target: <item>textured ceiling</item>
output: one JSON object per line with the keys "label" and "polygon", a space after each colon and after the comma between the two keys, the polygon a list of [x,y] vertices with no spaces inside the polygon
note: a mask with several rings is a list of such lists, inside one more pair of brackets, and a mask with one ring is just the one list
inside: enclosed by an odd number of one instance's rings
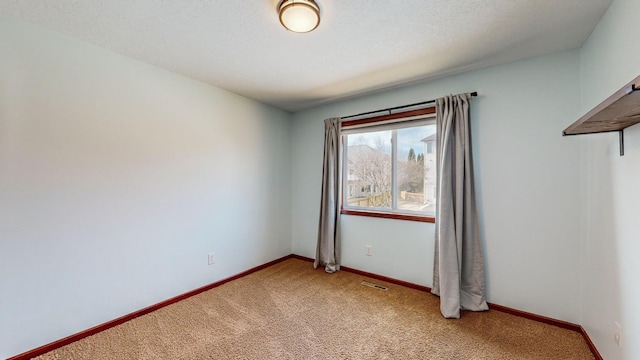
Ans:
{"label": "textured ceiling", "polygon": [[280,25],[276,11],[278,0],[0,0],[0,13],[84,40],[122,54],[287,110],[293,111],[344,98],[420,80],[430,79],[581,46],[613,0],[318,0],[322,17],[320,25],[314,32],[303,34],[288,32]]}

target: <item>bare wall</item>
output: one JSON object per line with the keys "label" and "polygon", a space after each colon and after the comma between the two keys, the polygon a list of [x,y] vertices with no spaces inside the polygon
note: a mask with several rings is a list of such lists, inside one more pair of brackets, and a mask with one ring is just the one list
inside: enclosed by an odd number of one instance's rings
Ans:
{"label": "bare wall", "polygon": [[[575,138],[563,138],[560,133],[579,114],[579,51],[573,50],[472,72],[435,81],[417,84],[295,113],[292,122],[292,221],[293,253],[314,257],[317,235],[323,143],[323,120],[328,117],[348,115],[376,109],[432,99],[450,93],[478,91],[480,96],[472,99],[472,121],[482,240],[486,249],[488,296],[491,302],[572,322],[579,322],[580,241],[579,140]],[[432,283],[434,224],[351,216],[343,216],[341,229],[343,242],[343,265],[428,286]],[[373,257],[365,256],[365,246],[373,245]]]}
{"label": "bare wall", "polygon": [[[291,253],[290,196],[290,114],[286,112],[56,34],[0,16],[0,202],[0,358],[11,356]],[[207,266],[207,252],[217,253],[217,264]]]}
{"label": "bare wall", "polygon": [[[583,135],[582,140],[582,235],[581,248],[583,253],[581,268],[584,278],[581,296],[583,304],[582,324],[605,359],[640,359],[640,321],[638,276],[640,272],[640,233],[638,225],[640,204],[640,125],[636,125],[625,130],[625,156],[619,157],[618,134]],[[636,0],[615,0],[581,50],[581,113],[585,113],[640,74],[640,47],[637,42],[640,37],[640,24],[637,19],[640,12],[640,2]],[[622,348],[618,348],[614,340],[615,320],[622,326]]]}

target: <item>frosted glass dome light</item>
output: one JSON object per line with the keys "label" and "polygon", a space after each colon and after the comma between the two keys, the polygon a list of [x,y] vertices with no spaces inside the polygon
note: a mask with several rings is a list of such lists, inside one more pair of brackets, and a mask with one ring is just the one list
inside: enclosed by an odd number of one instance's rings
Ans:
{"label": "frosted glass dome light", "polygon": [[318,6],[314,0],[284,0],[279,7],[279,15],[280,21],[284,27],[291,31],[301,33],[309,32],[315,29],[319,25],[320,19],[320,11]]}

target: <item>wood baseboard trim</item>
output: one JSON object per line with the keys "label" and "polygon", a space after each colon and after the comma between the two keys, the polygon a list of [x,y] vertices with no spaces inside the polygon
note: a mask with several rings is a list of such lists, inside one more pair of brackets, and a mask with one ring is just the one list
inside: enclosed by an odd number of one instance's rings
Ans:
{"label": "wood baseboard trim", "polygon": [[[255,267],[238,274],[204,286],[131,313],[64,338],[14,356],[6,360],[27,360],[54,350],[61,347],[121,324],[125,322],[188,298],[271,266],[283,261],[293,258],[314,263],[314,259],[295,254],[291,254]],[[596,360],[602,360],[602,357],[583,327],[579,325],[539,315],[495,304],[489,303],[490,308],[494,310],[556,326],[581,333]],[[421,291],[431,292],[431,288],[424,286],[376,274],[348,267],[341,266],[341,270]]]}
{"label": "wood baseboard trim", "polygon": [[106,330],[133,319],[201,293],[209,290],[234,280],[241,278],[250,274],[291,258],[296,256],[290,254],[281,258],[266,263],[252,268],[238,274],[204,286],[139,310],[107,322],[39,347],[14,356],[6,360],[26,360],[46,353],[87,337]]}
{"label": "wood baseboard trim", "polygon": [[517,316],[540,322],[559,327],[580,333],[584,339],[589,349],[596,360],[603,360],[602,357],[586,331],[581,325],[576,324],[539,315],[519,310],[496,304],[490,303],[489,304],[490,309],[507,313]]}
{"label": "wood baseboard trim", "polygon": [[313,263],[315,260],[312,258],[307,257],[295,254],[293,254],[292,253],[291,258],[293,258],[309,262]]}
{"label": "wood baseboard trim", "polygon": [[581,333],[589,348],[596,360],[603,360],[603,358],[600,354],[595,345],[590,338],[588,334],[585,329],[581,326],[580,327],[580,333]]}
{"label": "wood baseboard trim", "polygon": [[[585,340],[591,352],[597,360],[602,360],[601,355],[589,337],[586,331],[582,326],[568,322],[551,318],[500,305],[492,303],[488,303],[491,310],[503,312],[516,316],[521,317],[540,322],[570,330],[575,331],[581,334]],[[408,282],[371,273],[349,267],[341,266],[341,270],[394,284],[427,292],[431,292],[431,288]],[[290,257],[314,263],[314,259],[294,254]]]}
{"label": "wood baseboard trim", "polygon": [[[406,287],[416,289],[421,291],[430,292],[431,288],[424,286],[388,277],[364,271],[349,267],[341,266],[340,270],[371,278]],[[314,259],[294,254],[291,257],[301,260],[310,262],[314,262]]]}
{"label": "wood baseboard trim", "polygon": [[528,312],[504,306],[492,303],[488,303],[490,309],[510,314],[521,317],[540,322],[559,327],[570,330],[575,331],[580,333],[581,326],[576,324],[540,315],[535,314]]}

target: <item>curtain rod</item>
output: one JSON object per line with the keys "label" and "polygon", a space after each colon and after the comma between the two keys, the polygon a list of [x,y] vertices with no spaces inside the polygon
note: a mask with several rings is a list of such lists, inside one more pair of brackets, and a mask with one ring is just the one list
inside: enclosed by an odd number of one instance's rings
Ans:
{"label": "curtain rod", "polygon": [[[435,99],[433,100],[404,105],[388,108],[371,111],[358,114],[351,115],[342,117],[340,119],[342,120],[350,118],[362,116],[381,112],[389,111],[390,114],[392,110],[396,110],[404,108],[412,107],[420,105],[424,105],[432,103],[436,101]],[[472,92],[469,94],[473,97],[475,97],[479,94],[476,92]]]}

